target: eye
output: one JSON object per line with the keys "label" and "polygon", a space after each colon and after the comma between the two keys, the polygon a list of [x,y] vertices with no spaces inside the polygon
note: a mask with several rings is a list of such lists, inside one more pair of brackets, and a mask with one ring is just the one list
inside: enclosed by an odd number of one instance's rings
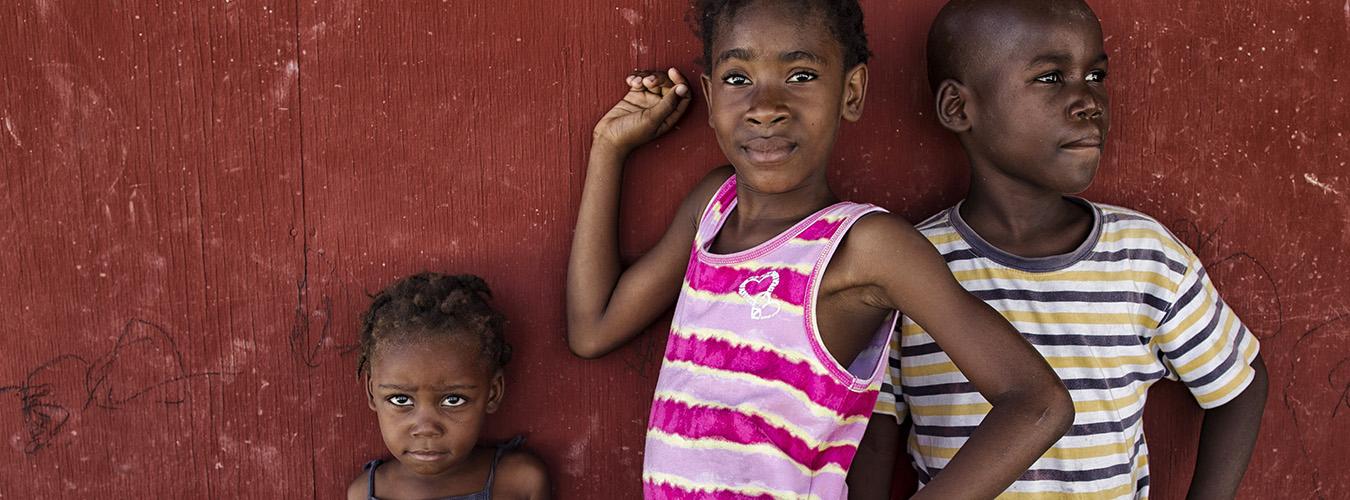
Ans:
{"label": "eye", "polygon": [[1085,80],[1091,83],[1101,83],[1106,79],[1107,75],[1106,71],[1102,70],[1093,70],[1086,75]]}
{"label": "eye", "polygon": [[407,407],[413,405],[413,401],[411,397],[400,394],[395,394],[384,398],[391,404],[398,407]]}
{"label": "eye", "polygon": [[734,73],[723,77],[722,81],[727,84],[733,86],[744,86],[752,83],[745,75]]}
{"label": "eye", "polygon": [[1062,83],[1062,77],[1061,73],[1057,71],[1052,72],[1048,73],[1035,77],[1035,81],[1042,83]]}
{"label": "eye", "polygon": [[787,81],[790,83],[803,83],[815,80],[819,77],[812,72],[804,71],[800,71],[792,74]]}
{"label": "eye", "polygon": [[457,395],[446,395],[441,401],[441,405],[447,407],[458,407],[467,404],[467,399]]}

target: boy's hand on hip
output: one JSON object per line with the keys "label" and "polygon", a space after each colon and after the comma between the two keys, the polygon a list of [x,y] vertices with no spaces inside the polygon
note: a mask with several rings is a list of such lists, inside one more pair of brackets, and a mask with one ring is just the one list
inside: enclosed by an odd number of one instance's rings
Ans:
{"label": "boy's hand on hip", "polygon": [[593,131],[593,149],[604,148],[623,154],[663,134],[672,128],[688,107],[691,95],[687,81],[674,67],[664,73],[644,71],[635,72],[627,77],[628,91],[624,98],[602,117]]}

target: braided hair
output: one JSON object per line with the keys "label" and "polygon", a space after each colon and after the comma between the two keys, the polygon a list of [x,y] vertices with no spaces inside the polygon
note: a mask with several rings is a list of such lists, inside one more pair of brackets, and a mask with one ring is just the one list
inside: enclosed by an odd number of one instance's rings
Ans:
{"label": "braided hair", "polygon": [[358,375],[368,374],[372,357],[379,346],[394,342],[406,342],[431,338],[453,338],[469,336],[479,341],[481,358],[492,371],[500,370],[510,359],[511,350],[502,333],[504,316],[488,304],[491,293],[486,283],[479,277],[472,275],[447,275],[430,272],[423,272],[397,281],[373,297],[372,304],[362,317],[362,328],[360,334],[360,355],[357,369]]}

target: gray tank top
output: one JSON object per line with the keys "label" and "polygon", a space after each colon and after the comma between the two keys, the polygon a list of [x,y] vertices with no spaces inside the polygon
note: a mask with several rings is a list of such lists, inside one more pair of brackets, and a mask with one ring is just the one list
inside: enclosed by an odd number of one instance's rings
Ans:
{"label": "gray tank top", "polygon": [[[517,436],[505,443],[498,444],[490,469],[486,484],[482,490],[470,494],[444,497],[437,500],[490,500],[492,488],[495,476],[495,470],[502,455],[519,447],[524,441],[524,436]],[[368,500],[380,500],[376,497],[375,486],[376,469],[385,461],[380,459],[375,459],[365,465],[364,469],[368,472]]]}

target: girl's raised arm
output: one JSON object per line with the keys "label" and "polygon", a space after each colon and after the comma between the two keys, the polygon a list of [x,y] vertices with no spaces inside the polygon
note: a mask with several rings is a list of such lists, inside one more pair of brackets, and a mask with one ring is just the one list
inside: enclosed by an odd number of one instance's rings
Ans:
{"label": "girl's raised arm", "polygon": [[633,149],[669,130],[684,112],[690,100],[690,89],[682,76],[673,68],[665,75],[638,73],[628,77],[629,92],[595,127],[589,161],[569,263],[566,290],[569,347],[578,356],[592,358],[606,354],[641,332],[676,300],[680,289],[699,213],[718,185],[706,178],[685,200],[672,223],[656,246],[626,270],[621,267],[617,234],[619,195],[624,161]]}

